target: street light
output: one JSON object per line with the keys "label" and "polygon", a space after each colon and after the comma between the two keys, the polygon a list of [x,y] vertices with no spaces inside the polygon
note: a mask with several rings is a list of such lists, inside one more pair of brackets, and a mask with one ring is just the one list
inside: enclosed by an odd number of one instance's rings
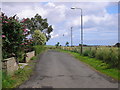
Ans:
{"label": "street light", "polygon": [[70,9],[80,9],[81,11],[81,51],[80,51],[82,55],[83,51],[83,26],[82,13],[82,9],[80,8],[73,7]]}
{"label": "street light", "polygon": [[72,46],[72,26],[71,28],[71,48]]}

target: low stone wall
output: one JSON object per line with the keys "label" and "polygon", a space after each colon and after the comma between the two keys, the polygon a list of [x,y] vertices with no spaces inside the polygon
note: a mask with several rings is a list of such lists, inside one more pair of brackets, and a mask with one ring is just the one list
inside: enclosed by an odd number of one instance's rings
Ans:
{"label": "low stone wall", "polygon": [[29,61],[34,55],[35,57],[35,51],[30,52],[26,53],[27,57],[26,58],[26,62],[30,62]]}
{"label": "low stone wall", "polygon": [[[18,70],[19,67],[17,63],[16,64],[16,59],[14,57],[10,57],[12,58],[4,59],[2,62],[2,70],[6,72],[6,73],[10,75],[14,74],[15,71]],[[35,57],[35,51],[30,52],[26,53],[27,57],[26,58],[26,62],[30,62],[29,61],[34,55]]]}
{"label": "low stone wall", "polygon": [[14,74],[15,71],[18,70],[19,67],[17,63],[16,62],[15,58],[14,57],[10,57],[12,58],[4,59],[4,61],[2,61],[2,67],[3,71],[7,71],[5,72],[10,75]]}

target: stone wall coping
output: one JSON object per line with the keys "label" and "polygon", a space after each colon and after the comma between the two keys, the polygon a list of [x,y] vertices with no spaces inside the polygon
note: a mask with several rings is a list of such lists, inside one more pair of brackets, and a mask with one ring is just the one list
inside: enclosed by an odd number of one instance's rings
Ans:
{"label": "stone wall coping", "polygon": [[28,52],[25,54],[31,53],[36,51],[30,51],[32,52]]}
{"label": "stone wall coping", "polygon": [[9,57],[11,58],[4,59],[2,62],[10,60],[11,59],[16,57]]}
{"label": "stone wall coping", "polygon": [[[7,61],[13,58],[14,58],[16,57],[12,57],[4,59],[3,60],[2,62]],[[30,52],[25,53],[28,54],[36,51],[32,51]]]}

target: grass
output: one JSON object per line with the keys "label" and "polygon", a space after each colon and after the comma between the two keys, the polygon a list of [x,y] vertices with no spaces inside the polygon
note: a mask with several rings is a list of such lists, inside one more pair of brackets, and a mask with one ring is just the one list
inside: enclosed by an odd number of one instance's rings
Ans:
{"label": "grass", "polygon": [[32,73],[36,62],[34,61],[36,60],[32,61],[32,60],[28,63],[29,64],[22,69],[20,67],[15,73],[13,76],[10,76],[3,73],[3,77],[1,78],[3,78],[2,83],[2,88],[15,88],[21,84],[28,79],[30,78],[28,77],[30,77]]}
{"label": "grass", "polygon": [[15,88],[22,84],[23,83],[30,78],[30,77],[33,73],[34,68],[37,61],[37,56],[46,50],[47,49],[43,46],[40,46],[38,45],[34,47],[36,54],[36,56],[32,57],[30,61],[26,64],[29,64],[27,65],[22,69],[20,68],[16,71],[15,71],[14,75],[10,76],[11,75],[6,75],[3,71],[2,76],[2,88]]}
{"label": "grass", "polygon": [[37,60],[37,56],[34,56],[30,59],[33,60]]}
{"label": "grass", "polygon": [[35,47],[34,45],[35,55],[37,55],[41,53],[47,49],[45,46],[40,45],[36,45]]}
{"label": "grass", "polygon": [[[95,58],[100,60],[108,64],[109,64],[109,68],[120,68],[120,67],[118,67],[120,62],[119,57],[120,56],[119,53],[120,55],[119,51],[120,51],[118,47],[114,47],[100,46],[96,46],[92,47],[83,47],[83,55],[86,56],[90,57],[91,58]],[[75,52],[80,53],[80,47],[65,47],[63,46],[58,49],[61,49]]]}
{"label": "grass", "polygon": [[110,77],[111,77],[116,80],[120,80],[120,71],[116,68],[108,68],[109,65],[105,63],[98,59],[92,58],[86,56],[82,56],[78,53],[64,50],[57,50],[60,51],[65,52],[70,54],[76,58],[77,59],[85,63],[91,67],[99,72],[100,72]]}

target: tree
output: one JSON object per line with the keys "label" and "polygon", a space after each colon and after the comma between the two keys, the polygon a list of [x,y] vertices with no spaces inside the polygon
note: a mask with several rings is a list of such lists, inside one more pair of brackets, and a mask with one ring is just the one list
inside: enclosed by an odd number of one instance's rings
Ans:
{"label": "tree", "polygon": [[69,46],[69,42],[66,42],[65,46]]}
{"label": "tree", "polygon": [[3,54],[3,58],[7,58],[13,56],[17,57],[16,58],[18,57],[18,53],[21,49],[22,48],[21,45],[22,44],[24,39],[25,39],[26,35],[23,34],[27,32],[25,29],[26,28],[22,26],[24,25],[17,20],[19,19],[16,19],[16,15],[12,16],[14,17],[9,17],[5,16],[5,15],[3,12],[1,18],[2,16],[2,32],[3,30],[2,35],[3,44],[2,42],[3,45],[2,49],[3,53],[2,56]]}
{"label": "tree", "polygon": [[45,33],[45,35],[47,39],[47,41],[50,39],[51,35],[50,34],[53,30],[52,25],[49,25],[46,18],[44,19],[38,14],[37,14],[32,18],[27,18],[22,20],[21,22],[24,22],[25,26],[32,31],[29,32],[32,34],[33,34],[35,30],[39,30],[44,33]]}
{"label": "tree", "polygon": [[59,46],[60,43],[58,41],[56,45],[55,44],[56,47]]}
{"label": "tree", "polygon": [[32,36],[35,43],[35,45],[44,45],[46,43],[46,39],[45,34],[44,34],[39,30],[35,30],[33,36]]}

